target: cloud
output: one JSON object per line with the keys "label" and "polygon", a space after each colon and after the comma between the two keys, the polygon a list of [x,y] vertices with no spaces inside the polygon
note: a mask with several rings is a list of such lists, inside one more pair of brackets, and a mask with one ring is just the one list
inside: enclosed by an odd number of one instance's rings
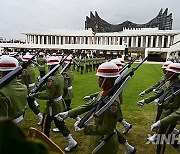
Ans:
{"label": "cloud", "polygon": [[157,15],[161,7],[162,9],[169,8],[169,13],[173,12],[173,25],[174,29],[180,29],[180,24],[179,11],[180,1],[178,0],[129,0],[73,0],[27,0],[29,1],[21,0],[5,0],[1,2],[0,9],[0,36],[7,39],[16,38],[25,38],[21,33],[25,31],[41,31],[45,30],[58,28],[59,29],[84,29],[84,22],[90,11],[97,11],[100,17],[108,22],[113,24],[117,24],[127,20],[138,23],[146,23]]}

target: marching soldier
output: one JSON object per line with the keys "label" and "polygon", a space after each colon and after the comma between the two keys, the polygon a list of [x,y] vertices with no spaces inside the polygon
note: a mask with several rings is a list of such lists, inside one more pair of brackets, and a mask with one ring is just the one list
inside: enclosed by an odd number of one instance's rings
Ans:
{"label": "marching soldier", "polygon": [[[161,127],[161,122],[160,120],[165,118],[172,114],[174,112],[178,110],[180,106],[180,95],[176,95],[175,97],[167,101],[162,103],[162,113],[160,119],[156,123],[151,126],[151,130],[153,131],[156,130],[157,127],[159,127],[159,130],[156,132],[159,134],[163,134],[167,135],[171,133],[174,129],[176,125],[173,121],[167,126],[163,127],[163,124]],[[167,72],[167,77],[170,78],[169,82],[169,86],[171,88],[166,90],[170,90],[173,91],[178,89],[174,89],[180,86],[180,81],[178,77],[180,73],[180,64],[178,63],[171,63],[166,70]],[[163,144],[158,144],[157,146],[156,153],[159,154],[163,154],[165,150],[166,143],[164,141]]]}
{"label": "marching soldier", "polygon": [[[11,82],[0,89],[0,116],[4,116],[12,120],[16,123],[20,123],[23,119],[25,110],[25,107],[27,103],[26,101],[27,95],[27,90],[26,86],[22,85],[21,83],[17,82],[17,80],[16,78],[11,81]],[[13,57],[6,56],[2,56],[2,57],[0,60],[0,70],[2,73],[2,77],[6,75],[10,72],[18,67],[19,65],[18,60]]]}
{"label": "marching soldier", "polygon": [[[63,72],[64,82],[64,89],[63,98],[65,102],[67,108],[66,111],[70,110],[71,109],[70,104],[71,106],[71,101],[74,96],[74,94],[72,86],[72,81],[74,80],[74,76],[72,71],[71,70],[71,64],[69,64],[69,65],[65,71]],[[69,63],[71,63],[72,59],[68,57],[67,57],[64,62],[64,66],[68,64]],[[53,128],[53,132],[58,132],[61,131],[57,128]]]}
{"label": "marching soldier", "polygon": [[164,75],[161,77],[160,81],[155,84],[149,88],[140,93],[139,96],[143,97],[144,95],[149,93],[153,91],[155,88],[156,90],[156,86],[157,88],[161,83],[166,77],[165,78],[166,72],[166,67],[167,69],[168,65],[172,63],[171,61],[166,61],[162,66],[162,68],[161,66]]}
{"label": "marching soldier", "polygon": [[[31,90],[35,87],[35,72],[34,68],[32,64],[30,64],[27,68],[28,69],[24,69],[22,72],[22,77],[21,75],[22,81],[27,87],[28,89],[28,94],[29,94]],[[38,108],[38,104],[34,98],[30,98],[30,96],[27,100],[28,104],[30,108],[34,113],[34,114],[38,116],[39,120],[38,125],[41,125],[42,124],[42,120],[43,116],[42,114]],[[32,58],[32,56],[30,55],[24,55],[22,60],[25,62]]]}
{"label": "marching soldier", "polygon": [[[74,140],[72,136],[64,121],[59,121],[54,117],[57,113],[65,111],[67,109],[63,99],[64,81],[63,77],[62,76],[57,70],[54,75],[48,79],[47,83],[46,84],[46,93],[38,93],[34,95],[37,99],[42,99],[47,100],[46,105],[46,107],[44,111],[43,121],[42,128],[44,134],[49,137],[51,125],[51,123],[53,120],[56,126],[61,132],[63,136],[67,139],[69,144],[65,149],[65,151],[69,152],[74,149],[78,145],[76,141]],[[47,65],[48,65],[50,70],[54,68],[53,67],[60,63],[59,59],[56,57],[50,57],[47,61]]]}
{"label": "marching soldier", "polygon": [[[95,124],[86,126],[84,128],[80,128],[78,127],[79,121],[76,122],[74,126],[76,131],[83,131],[85,135],[89,135],[92,136],[89,148],[89,153],[92,153],[96,146],[100,143],[104,136],[112,134],[115,130],[116,133],[116,125],[119,118],[120,109],[119,106],[119,99],[118,99],[113,102],[113,103],[103,114],[95,119]],[[116,79],[119,75],[119,70],[117,66],[114,63],[110,62],[106,62],[99,66],[98,70],[96,74],[99,78],[99,87],[101,87],[103,91],[98,94],[97,99],[99,99],[107,93],[107,91],[113,87]],[[94,101],[91,102],[66,112],[60,113],[56,115],[57,119],[61,120],[67,118],[68,116],[73,118],[80,114],[84,113],[90,110],[93,106]],[[119,147],[117,134],[115,133],[107,142],[103,147],[101,147],[97,153],[98,154],[106,153],[117,154]]]}
{"label": "marching soldier", "polygon": [[84,66],[85,60],[82,56],[80,60],[79,58],[79,62],[81,74],[83,74],[84,68]]}
{"label": "marching soldier", "polygon": [[[155,95],[154,96],[150,96],[149,98],[144,99],[140,101],[138,101],[138,105],[142,106],[146,103],[147,104],[153,101],[161,95],[168,86],[168,82],[166,83],[164,83],[164,84],[156,93],[155,89],[167,78],[166,74],[167,72],[166,70],[169,65],[173,63],[171,61],[167,61],[162,65],[161,69],[162,67],[164,76],[162,77],[161,78],[159,82],[147,89],[140,93],[139,95],[142,97],[146,94],[147,94],[153,91],[153,90],[155,91]],[[162,109],[159,105],[156,118],[156,121],[159,120],[160,117],[162,112]]]}
{"label": "marching soldier", "polygon": [[[166,61],[162,66],[162,68],[161,66],[164,75],[161,77],[160,81],[153,85],[149,88],[140,93],[139,96],[143,97],[144,95],[149,93],[153,91],[163,83],[163,81],[165,81],[166,77],[166,72],[167,74],[166,68],[171,64],[173,63],[170,61]],[[153,101],[161,95],[168,86],[168,82],[166,83],[164,83],[164,85],[158,90],[159,91],[154,93],[156,94],[145,99],[139,101],[136,103],[140,106],[143,106],[144,104],[148,104]],[[158,106],[157,111],[157,113],[155,121],[158,121],[162,113],[162,107],[160,106]],[[154,141],[156,137],[156,134],[153,135],[147,139],[151,142]]]}
{"label": "marching soldier", "polygon": [[[45,58],[44,57],[44,53],[42,52],[39,53],[39,58],[37,59],[38,67],[40,74],[40,78],[42,78],[45,74],[45,67],[47,62]],[[38,78],[39,78],[39,77],[38,76]]]}

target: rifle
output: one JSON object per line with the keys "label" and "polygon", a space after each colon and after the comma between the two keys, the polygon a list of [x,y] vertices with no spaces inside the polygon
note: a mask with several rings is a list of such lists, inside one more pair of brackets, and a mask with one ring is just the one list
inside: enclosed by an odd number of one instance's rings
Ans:
{"label": "rifle", "polygon": [[156,101],[156,104],[161,105],[165,102],[171,98],[172,98],[179,93],[180,89],[179,91],[180,87],[180,83],[179,80],[175,82],[169,87],[168,88]]}
{"label": "rifle", "polygon": [[153,92],[158,93],[160,89],[161,90],[163,87],[169,80],[170,79],[166,78],[165,79],[164,78],[154,90],[153,88]]}
{"label": "rifle", "polygon": [[[62,58],[59,64],[58,64],[54,67],[44,76],[43,76],[35,87],[36,88],[32,89],[30,93],[29,92],[29,96],[31,96],[39,91],[40,88],[42,87],[49,77],[53,75],[59,68],[63,63],[65,60],[71,53],[67,55],[66,58]],[[60,73],[61,75],[63,73],[70,64],[71,63],[67,63],[63,68]]]}
{"label": "rifle", "polygon": [[179,94],[180,94],[180,88],[177,90],[169,96],[164,99],[164,102],[174,97]]}
{"label": "rifle", "polygon": [[9,84],[14,78],[22,73],[22,70],[27,68],[35,57],[38,55],[41,50],[40,50],[35,54],[33,55],[31,59],[26,62],[23,63],[23,64],[12,71],[10,72],[6,75],[0,79],[0,88],[6,85],[7,84]]}
{"label": "rifle", "polygon": [[146,57],[139,65],[134,68],[126,75],[120,80],[107,92],[105,96],[101,97],[101,99],[97,100],[94,104],[91,110],[81,119],[79,124],[78,127],[81,128],[87,125],[97,117],[101,115],[104,111],[106,111],[117,98],[124,88],[125,86],[132,77],[133,76],[135,71],[141,66],[144,61],[146,61],[148,57]]}
{"label": "rifle", "polygon": [[140,57],[138,55],[136,58],[132,58],[130,62],[125,65],[120,71],[119,74],[121,75],[116,79],[115,83],[116,83],[121,79],[131,66],[136,60],[136,59]]}

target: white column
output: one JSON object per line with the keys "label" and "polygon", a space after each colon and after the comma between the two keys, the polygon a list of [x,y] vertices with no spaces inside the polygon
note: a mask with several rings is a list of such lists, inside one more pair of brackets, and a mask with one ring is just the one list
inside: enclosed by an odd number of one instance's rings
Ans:
{"label": "white column", "polygon": [[62,44],[65,44],[66,43],[66,39],[65,36],[63,36],[63,40]]}
{"label": "white column", "polygon": [[153,38],[155,37],[151,36],[150,46],[152,49],[153,45]]}
{"label": "white column", "polygon": [[129,37],[127,37],[127,47],[129,47]]}
{"label": "white column", "polygon": [[56,46],[57,42],[57,36],[54,36],[54,43]]}
{"label": "white column", "polygon": [[162,45],[161,43],[163,49],[164,47],[164,40],[165,36],[163,34],[162,39]]}
{"label": "white column", "polygon": [[143,47],[143,36],[141,36],[141,39],[140,42],[141,40],[140,47]]}
{"label": "white column", "polygon": [[170,52],[167,52],[167,54],[166,61],[169,57],[170,59]]}
{"label": "white column", "polygon": [[139,42],[138,36],[136,36],[136,47],[138,47],[138,40]]}
{"label": "white column", "polygon": [[38,34],[38,44],[40,44],[40,36]]}
{"label": "white column", "polygon": [[134,40],[132,35],[131,40],[131,46],[132,48],[134,44]]}
{"label": "white column", "polygon": [[33,35],[33,44],[37,43],[35,41],[35,35]]}
{"label": "white column", "polygon": [[159,44],[159,36],[156,36],[156,48],[158,48]]}
{"label": "white column", "polygon": [[29,35],[29,41],[31,44],[31,35]]}
{"label": "white column", "polygon": [[114,38],[113,44],[116,45],[117,45],[117,39],[115,35]]}
{"label": "white column", "polygon": [[148,47],[148,36],[146,36],[146,42],[145,40],[146,44],[145,42],[145,47]]}
{"label": "white column", "polygon": [[170,40],[171,36],[169,34],[168,36],[167,47],[170,47]]}
{"label": "white column", "polygon": [[49,44],[49,38],[47,34],[46,39],[46,44]]}
{"label": "white column", "polygon": [[59,36],[59,44],[61,44],[61,36]]}
{"label": "white column", "polygon": [[[148,55],[148,51],[146,47],[145,52],[145,57],[149,56]],[[147,60],[146,59],[146,61],[147,61]]]}

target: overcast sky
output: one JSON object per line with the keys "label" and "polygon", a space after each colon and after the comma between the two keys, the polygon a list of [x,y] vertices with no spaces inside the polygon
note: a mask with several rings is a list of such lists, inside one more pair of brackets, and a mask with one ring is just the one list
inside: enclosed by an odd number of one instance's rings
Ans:
{"label": "overcast sky", "polygon": [[25,36],[20,33],[27,31],[42,31],[50,29],[84,29],[84,23],[87,15],[88,17],[91,12],[97,11],[100,17],[108,22],[112,24],[118,24],[126,20],[129,20],[136,23],[145,23],[149,21],[157,15],[161,8],[166,9],[164,8],[169,8],[169,13],[173,13],[173,29],[177,29],[180,30],[180,10],[179,8],[180,4],[180,0],[0,0],[0,36],[7,39],[11,39],[15,38],[25,40]]}

